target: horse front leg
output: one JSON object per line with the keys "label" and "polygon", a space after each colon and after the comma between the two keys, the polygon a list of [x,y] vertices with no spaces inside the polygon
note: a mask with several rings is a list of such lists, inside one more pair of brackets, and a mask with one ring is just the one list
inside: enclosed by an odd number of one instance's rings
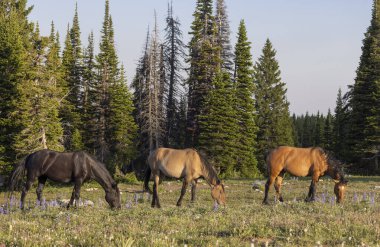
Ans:
{"label": "horse front leg", "polygon": [[269,204],[268,200],[268,196],[270,187],[273,183],[275,178],[273,176],[269,176],[269,177],[265,185],[265,195],[263,200],[263,204]]}
{"label": "horse front leg", "polygon": [[196,193],[195,195],[197,184],[197,179],[193,180],[191,191],[191,202],[194,202],[196,198]]}
{"label": "horse front leg", "polygon": [[313,177],[313,178],[310,185],[309,190],[309,192],[307,198],[305,200],[306,202],[310,202],[315,201],[316,187],[317,187],[318,177]]}
{"label": "horse front leg", "polygon": [[182,191],[181,189],[181,194],[177,202],[177,206],[181,206],[182,202],[182,200],[185,194],[187,189],[188,183],[186,179],[187,178],[184,178],[183,182]]}
{"label": "horse front leg", "polygon": [[79,207],[79,202],[80,194],[81,186],[83,182],[82,180],[77,180],[74,187],[74,191],[75,191],[74,195],[75,199],[75,207]]}

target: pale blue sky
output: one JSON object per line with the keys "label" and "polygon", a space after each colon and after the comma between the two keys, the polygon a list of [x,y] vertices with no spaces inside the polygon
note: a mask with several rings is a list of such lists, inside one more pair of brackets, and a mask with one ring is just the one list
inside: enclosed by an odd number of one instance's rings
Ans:
{"label": "pale blue sky", "polygon": [[[361,52],[362,41],[365,32],[370,23],[372,0],[226,0],[232,33],[231,38],[234,46],[237,27],[241,19],[245,19],[249,39],[252,43],[252,52],[255,62],[260,54],[266,38],[271,40],[277,52],[277,57],[282,73],[282,79],[287,85],[291,112],[298,114],[307,112],[315,113],[319,110],[325,114],[328,108],[334,109],[338,87],[342,88],[343,92],[347,92],[347,85],[353,83]],[[119,58],[126,66],[128,81],[132,81],[137,61],[140,56],[148,25],[152,27],[154,10],[156,10],[160,29],[164,28],[168,0],[110,0],[111,13],[115,26],[115,37]],[[66,33],[67,24],[72,22],[76,0],[28,0],[29,5],[35,5],[29,19],[39,22],[42,35],[48,35],[52,19],[60,33],[62,42]],[[97,46],[104,13],[104,0],[78,0],[78,10],[83,43],[87,45],[87,38],[90,31],[94,31]],[[181,20],[185,44],[189,39],[188,32],[193,19],[192,14],[195,8],[195,0],[173,0],[174,12]]]}

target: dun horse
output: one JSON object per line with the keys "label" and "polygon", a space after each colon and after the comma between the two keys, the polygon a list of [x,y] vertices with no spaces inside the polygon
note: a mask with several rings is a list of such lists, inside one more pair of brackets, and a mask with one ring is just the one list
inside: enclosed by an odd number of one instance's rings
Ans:
{"label": "dun horse", "polygon": [[274,183],[277,196],[282,203],[283,199],[280,191],[284,174],[287,172],[295,176],[311,176],[312,180],[306,201],[315,201],[316,186],[320,177],[326,174],[330,176],[335,182],[334,192],[337,198],[337,203],[343,202],[345,189],[348,181],[345,178],[340,166],[340,162],[335,159],[321,148],[316,147],[308,148],[299,148],[293,147],[281,146],[271,151],[267,158],[268,179],[265,186],[265,196],[263,202],[264,204],[268,204],[268,194],[270,186]]}
{"label": "dun horse", "polygon": [[38,179],[38,186],[36,191],[38,200],[41,201],[43,188],[47,179],[57,182],[67,183],[72,182],[74,183],[74,187],[71,198],[67,207],[68,208],[73,204],[74,198],[76,201],[76,206],[79,199],[81,186],[84,182],[90,179],[94,179],[102,186],[105,191],[105,198],[111,208],[121,208],[120,197],[120,193],[116,183],[106,169],[104,164],[98,161],[83,151],[68,153],[62,153],[49,150],[41,150],[29,155],[16,167],[11,176],[10,184],[11,192],[15,189],[18,183],[26,173],[27,178],[21,194],[21,207],[23,210],[24,206],[25,196],[35,180]]}
{"label": "dun horse", "polygon": [[195,193],[197,181],[202,176],[212,188],[211,193],[212,198],[219,204],[225,204],[226,200],[224,186],[218,178],[215,170],[195,149],[185,149],[181,150],[166,148],[158,148],[148,156],[148,165],[144,182],[144,189],[149,190],[148,184],[152,173],[154,179],[153,192],[153,198],[151,206],[161,208],[158,195],[158,188],[160,176],[161,173],[168,177],[178,178],[183,178],[183,183],[180,197],[177,202],[177,206],[181,206],[183,197],[184,197],[188,184],[192,182],[191,195],[191,201],[195,201]]}

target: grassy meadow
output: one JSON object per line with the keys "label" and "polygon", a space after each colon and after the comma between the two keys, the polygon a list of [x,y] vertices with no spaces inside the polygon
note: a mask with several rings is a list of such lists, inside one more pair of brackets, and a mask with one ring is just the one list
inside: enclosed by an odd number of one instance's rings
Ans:
{"label": "grassy meadow", "polygon": [[[95,204],[67,210],[63,207],[56,205],[56,200],[68,199],[71,194],[72,187],[58,187],[54,185],[46,185],[44,192],[46,205],[36,207],[35,185],[26,198],[26,208],[24,212],[17,208],[19,193],[15,195],[14,206],[9,210],[0,214],[0,246],[380,246],[380,177],[351,177],[344,204],[338,205],[333,201],[333,181],[324,177],[317,188],[318,202],[306,204],[303,200],[307,194],[310,181],[305,179],[295,180],[287,176],[283,188],[284,203],[275,202],[273,187],[270,193],[270,205],[266,206],[261,204],[263,197],[263,181],[259,181],[257,190],[252,188],[253,180],[226,180],[227,207],[214,207],[208,186],[202,181],[198,187],[197,200],[194,204],[190,202],[190,192],[186,194],[181,208],[174,206],[179,196],[181,185],[180,181],[167,181],[162,183],[159,190],[162,209],[151,209],[147,194],[135,193],[141,191],[142,184],[120,184],[122,195],[122,209],[115,211],[109,209],[104,197],[104,191],[97,183],[88,183],[82,187],[81,195],[82,201],[91,200]],[[6,204],[7,193],[0,192],[0,206]]]}

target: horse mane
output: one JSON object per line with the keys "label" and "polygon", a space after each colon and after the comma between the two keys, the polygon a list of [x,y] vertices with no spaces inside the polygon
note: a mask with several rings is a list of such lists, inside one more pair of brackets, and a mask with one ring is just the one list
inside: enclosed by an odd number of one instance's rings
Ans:
{"label": "horse mane", "polygon": [[99,170],[97,171],[101,173],[101,177],[106,183],[106,179],[109,179],[110,185],[113,188],[116,184],[116,183],[107,169],[104,163],[98,160],[97,158],[90,154],[86,152],[80,151],[82,152],[89,157],[90,157],[93,165],[91,166],[94,168]]}
{"label": "horse mane", "polygon": [[333,169],[334,173],[338,174],[340,178],[340,180],[344,180],[344,175],[342,163],[341,161],[337,159],[332,151],[326,150],[321,148],[323,153],[325,156],[327,162],[332,169]]}
{"label": "horse mane", "polygon": [[200,158],[202,165],[202,169],[204,178],[210,182],[214,181],[217,183],[215,184],[220,184],[220,181],[218,177],[214,167],[209,163],[205,153],[202,151],[198,151],[194,149],[198,154]]}

